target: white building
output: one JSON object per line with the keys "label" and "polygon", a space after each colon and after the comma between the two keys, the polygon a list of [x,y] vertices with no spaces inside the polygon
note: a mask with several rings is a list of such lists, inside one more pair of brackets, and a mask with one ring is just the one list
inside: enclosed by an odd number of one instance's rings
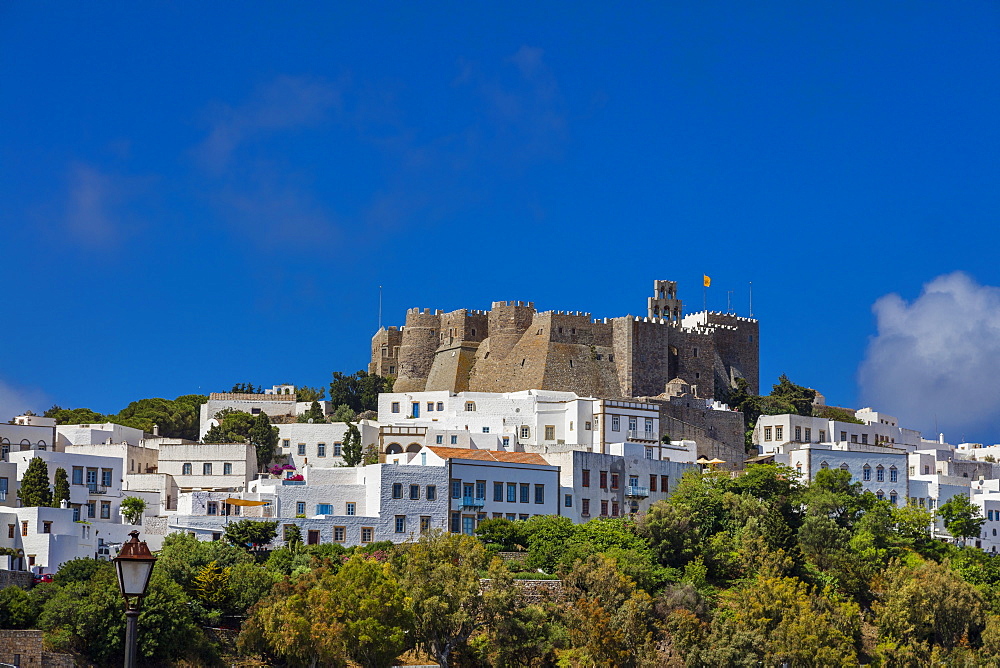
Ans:
{"label": "white building", "polygon": [[783,456],[776,456],[775,461],[786,463],[808,480],[812,480],[820,470],[829,468],[845,470],[851,473],[852,482],[860,482],[864,491],[869,491],[880,499],[888,500],[895,505],[905,505],[910,497],[907,452],[897,448],[849,443],[803,443]]}
{"label": "white building", "polygon": [[12,452],[36,449],[41,450],[52,450],[55,446],[56,440],[55,419],[36,416],[17,416],[9,423],[0,423],[0,460],[6,461],[8,453]]}
{"label": "white building", "polygon": [[108,422],[101,424],[56,425],[56,442],[60,450],[71,445],[114,444],[127,443],[134,446],[140,445],[144,435],[143,430]]}
{"label": "white building", "polygon": [[181,492],[195,490],[238,491],[246,489],[247,485],[257,474],[256,450],[252,444],[232,443],[230,444],[179,444],[161,445],[159,452],[157,473],[169,475],[174,479]]}
{"label": "white building", "polygon": [[83,455],[94,455],[104,457],[113,457],[121,460],[126,474],[154,473],[157,471],[159,452],[158,448],[146,447],[144,441],[138,446],[125,441],[108,443],[78,444],[68,444],[64,445],[64,452]]}
{"label": "white building", "polygon": [[787,453],[803,444],[814,443],[869,445],[884,445],[909,450],[920,448],[925,444],[918,431],[898,427],[895,418],[874,412],[867,408],[856,412],[856,416],[866,424],[850,423],[822,418],[790,414],[776,415],[760,415],[754,429],[753,441],[763,455]]}
{"label": "white building", "polygon": [[695,464],[646,458],[643,452],[633,452],[624,456],[572,450],[543,454],[544,460],[560,468],[560,503],[559,514],[569,517],[576,523],[582,523],[597,517],[616,517],[621,515],[646,511],[653,502],[666,499],[685,471]]}
{"label": "white building", "polygon": [[225,409],[231,409],[245,412],[254,415],[265,414],[272,417],[284,416],[288,417],[296,415],[296,394],[251,394],[229,393],[211,393],[207,402],[200,406],[199,421],[199,439],[202,439],[212,426],[217,426],[219,421],[215,419],[216,414]]}
{"label": "white building", "polygon": [[304,541],[309,544],[333,542],[349,546],[381,541],[403,542],[432,529],[447,530],[448,488],[447,466],[422,467],[376,464],[367,466],[330,468],[306,467],[303,471],[304,481],[291,481],[270,477],[262,477],[251,482],[247,493],[239,495],[242,499],[266,503],[261,507],[242,507],[227,503],[220,494],[199,492],[181,495],[181,510],[169,516],[169,529],[189,532],[205,540],[219,539],[224,532],[226,522],[245,517],[276,518],[282,527],[279,544],[287,526],[294,524],[300,527]]}
{"label": "white building", "polygon": [[578,445],[588,450],[606,452],[609,444],[626,442],[655,443],[659,441],[659,408],[656,404],[580,397],[574,393],[542,390],[527,390],[519,392],[493,393],[436,391],[405,393],[384,393],[379,395],[379,422],[393,427],[397,433],[383,429],[382,450],[386,455],[415,451],[423,445],[444,445],[525,451],[541,448],[548,445]]}
{"label": "white building", "polygon": [[[332,467],[343,466],[343,459],[341,451],[348,424],[341,422],[332,423],[289,423],[273,425],[279,429],[279,450],[276,458],[284,458],[298,468],[302,468],[308,465],[319,467]],[[366,445],[377,445],[379,441],[379,423],[368,420],[363,420],[354,424],[359,429],[363,450]]]}
{"label": "white building", "polygon": [[122,460],[118,458],[47,451],[32,450],[11,453],[10,458],[17,468],[17,479],[21,481],[32,458],[39,458],[46,462],[50,484],[54,487],[57,469],[61,468],[66,471],[70,484],[70,499],[69,506],[74,520],[104,523],[120,523],[120,506],[122,495]]}
{"label": "white building", "polygon": [[[449,528],[451,532],[473,534],[481,519],[502,517],[512,520],[523,520],[536,515],[559,515],[559,467],[551,465],[537,453],[525,453],[468,449],[440,446],[426,446],[419,452],[409,454],[406,468],[418,467],[445,467],[448,472]],[[394,496],[404,493],[402,485],[394,488]]]}
{"label": "white building", "polygon": [[19,557],[9,560],[9,564],[13,570],[30,570],[36,573],[53,573],[65,561],[82,557],[97,558],[98,546],[112,535],[109,531],[103,539],[99,534],[102,526],[75,522],[70,509],[43,507],[28,507],[14,509],[0,508],[0,547],[13,549],[19,553]]}

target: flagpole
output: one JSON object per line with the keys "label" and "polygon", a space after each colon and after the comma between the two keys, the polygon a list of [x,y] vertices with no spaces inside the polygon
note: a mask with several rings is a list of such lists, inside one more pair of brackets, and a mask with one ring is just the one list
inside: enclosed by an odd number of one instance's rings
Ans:
{"label": "flagpole", "polygon": [[749,317],[753,318],[752,301],[752,281],[750,281],[749,284],[749,311],[750,309]]}

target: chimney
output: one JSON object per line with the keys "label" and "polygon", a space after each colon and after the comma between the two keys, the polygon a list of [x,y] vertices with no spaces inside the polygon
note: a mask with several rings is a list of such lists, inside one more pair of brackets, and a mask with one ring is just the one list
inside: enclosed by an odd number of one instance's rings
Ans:
{"label": "chimney", "polygon": [[945,442],[943,433],[939,433],[939,444],[942,444],[942,446]]}
{"label": "chimney", "polygon": [[154,437],[158,437],[159,435],[159,426],[158,424],[154,424],[152,428],[152,433]]}

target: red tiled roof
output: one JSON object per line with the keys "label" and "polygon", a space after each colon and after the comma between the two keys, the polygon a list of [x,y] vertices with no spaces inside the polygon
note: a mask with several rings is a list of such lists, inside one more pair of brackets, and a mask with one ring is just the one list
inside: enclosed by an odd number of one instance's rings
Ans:
{"label": "red tiled roof", "polygon": [[538,453],[511,452],[434,446],[427,446],[430,450],[443,459],[451,459],[451,458],[526,464],[541,465],[549,465]]}

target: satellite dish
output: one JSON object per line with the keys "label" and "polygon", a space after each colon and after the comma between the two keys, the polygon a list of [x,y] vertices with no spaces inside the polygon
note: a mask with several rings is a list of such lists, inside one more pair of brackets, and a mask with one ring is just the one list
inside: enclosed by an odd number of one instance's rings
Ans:
{"label": "satellite dish", "polygon": [[308,421],[309,424],[313,424],[314,420],[313,418],[309,418]]}

